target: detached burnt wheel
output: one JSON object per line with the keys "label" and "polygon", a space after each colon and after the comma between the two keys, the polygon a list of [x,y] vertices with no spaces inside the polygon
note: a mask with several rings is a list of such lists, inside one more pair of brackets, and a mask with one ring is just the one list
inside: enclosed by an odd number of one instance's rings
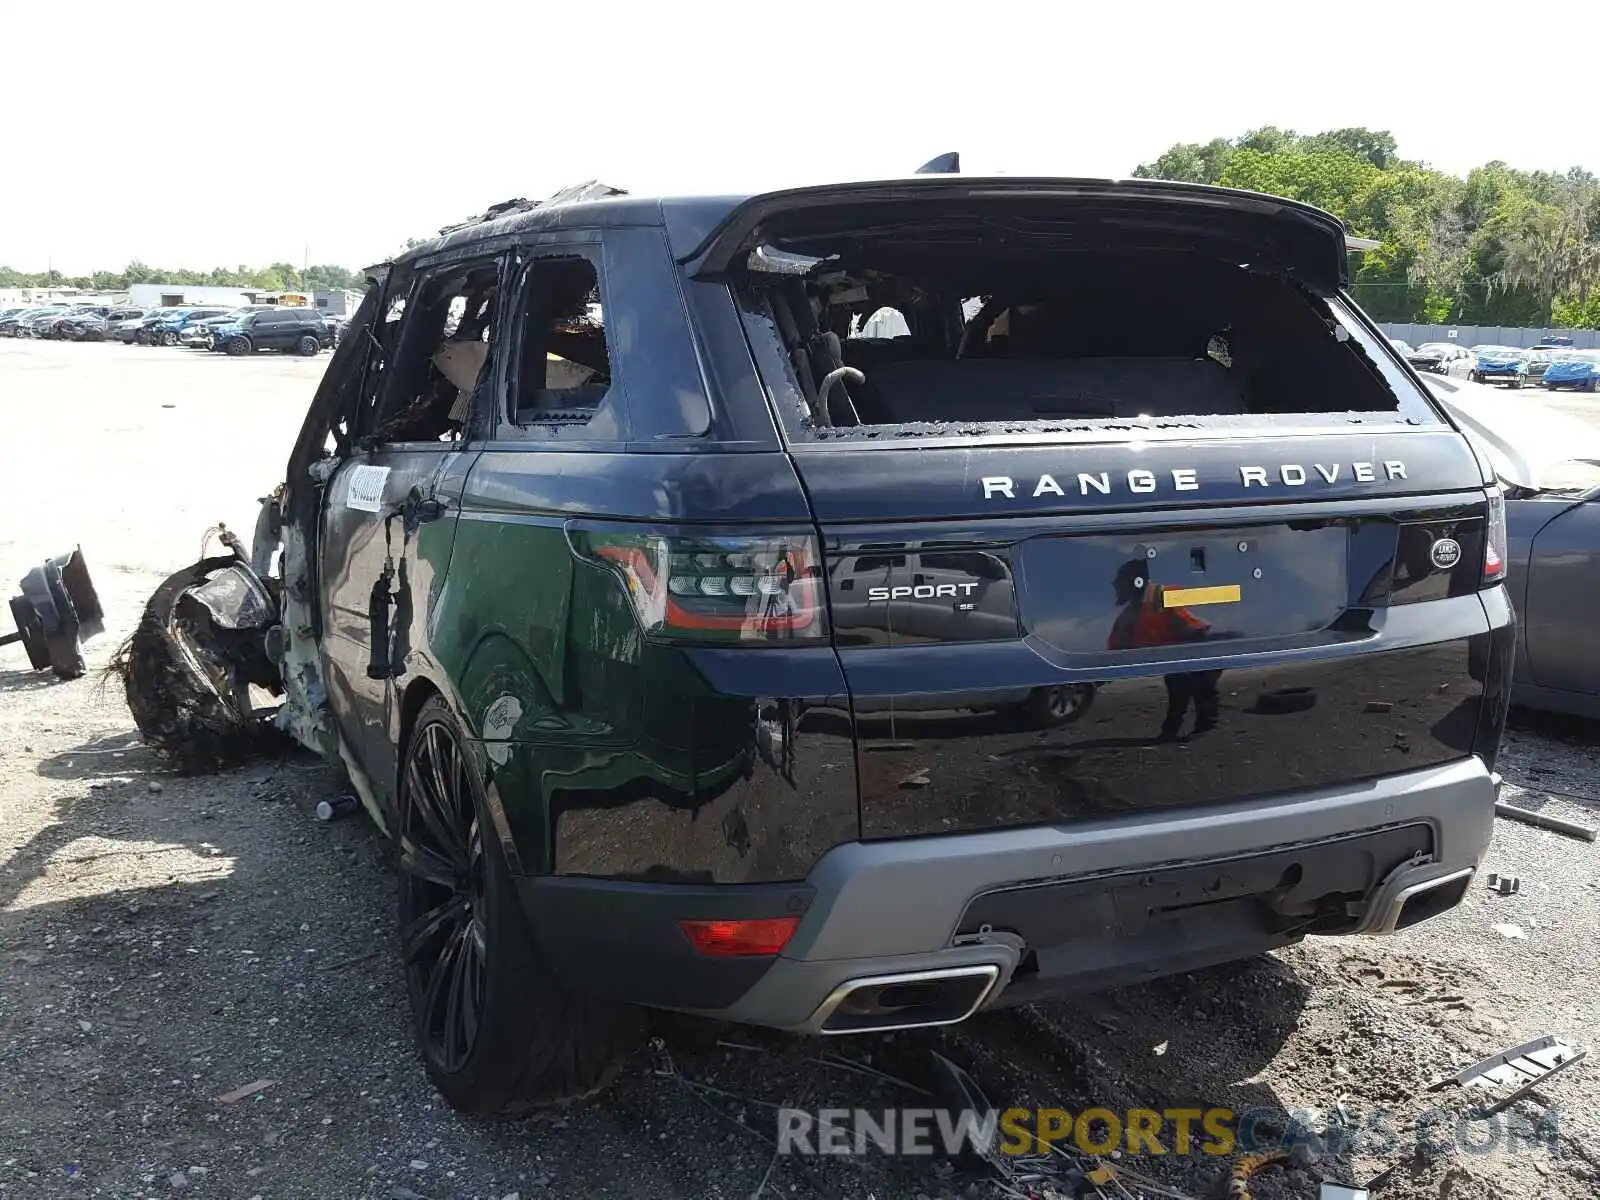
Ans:
{"label": "detached burnt wheel", "polygon": [[563,989],[544,968],[526,923],[503,854],[488,819],[481,756],[470,750],[448,705],[436,696],[424,705],[405,749],[400,783],[398,832],[401,944],[417,1042],[430,1078],[453,1107],[477,1113],[512,1112],[561,1103],[593,1094],[610,1082],[634,1038],[637,1011],[611,1002],[578,996]]}
{"label": "detached burnt wheel", "polygon": [[297,344],[298,352],[304,356],[314,356],[320,351],[320,344],[315,336],[305,335],[300,338]]}

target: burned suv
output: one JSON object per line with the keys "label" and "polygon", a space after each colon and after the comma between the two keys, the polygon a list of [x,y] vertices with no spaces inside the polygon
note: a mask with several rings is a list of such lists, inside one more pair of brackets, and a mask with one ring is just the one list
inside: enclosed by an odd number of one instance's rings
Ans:
{"label": "burned suv", "polygon": [[[155,597],[123,662],[140,728],[189,770],[231,762],[276,729],[342,765],[367,812],[393,840],[401,882],[400,937],[421,1055],[450,1102],[480,1112],[561,1100],[602,1086],[629,1043],[639,1005],[822,1035],[956,1023],[982,1010],[1251,955],[1314,934],[1388,933],[1457,904],[1489,842],[1512,637],[1502,500],[1476,454],[1346,292],[1346,232],[1333,216],[1288,200],[1156,182],[932,176],[728,198],[642,199],[592,185],[537,204],[513,202],[375,269],[248,546],[181,571]],[[282,697],[270,717],[250,703],[252,687]]]}

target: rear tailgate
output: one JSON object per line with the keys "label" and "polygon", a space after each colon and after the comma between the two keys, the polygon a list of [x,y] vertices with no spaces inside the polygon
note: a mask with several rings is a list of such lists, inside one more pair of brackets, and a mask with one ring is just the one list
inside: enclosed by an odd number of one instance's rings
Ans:
{"label": "rear tailgate", "polygon": [[[863,836],[876,838],[1106,818],[1352,782],[1469,756],[1483,724],[1489,619],[1479,593],[1486,505],[1477,465],[1461,435],[1442,427],[1359,434],[1024,446],[795,446],[795,459],[822,532],[833,624],[858,728]],[[1455,561],[1431,551],[1444,538],[1460,547]]]}

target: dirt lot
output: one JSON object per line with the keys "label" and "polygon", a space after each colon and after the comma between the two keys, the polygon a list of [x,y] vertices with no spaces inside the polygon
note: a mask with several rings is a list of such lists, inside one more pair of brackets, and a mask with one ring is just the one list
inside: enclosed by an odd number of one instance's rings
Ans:
{"label": "dirt lot", "polygon": [[[1594,954],[1600,905],[1600,849],[1502,821],[1486,868],[1521,876],[1521,893],[1501,898],[1478,885],[1462,909],[1389,940],[1317,941],[1238,967],[980,1019],[950,1032],[823,1044],[663,1018],[612,1091],[557,1118],[491,1123],[456,1116],[436,1099],[412,1050],[394,933],[388,850],[360,818],[321,825],[311,811],[337,784],[313,759],[288,756],[214,778],[174,778],[140,746],[118,689],[33,675],[17,647],[0,652],[0,1111],[0,1197],[521,1197],[625,1194],[646,1197],[1035,1195],[1045,1185],[1017,1178],[1003,1191],[978,1169],[931,1160],[797,1161],[772,1154],[773,1108],[927,1104],[899,1082],[928,1082],[934,1048],[969,1068],[999,1105],[1260,1109],[1270,1130],[1297,1112],[1319,1130],[1339,1111],[1360,1125],[1379,1116],[1402,1135],[1397,1149],[1375,1139],[1331,1153],[1308,1171],[1263,1173],[1258,1198],[1315,1197],[1317,1178],[1358,1181],[1400,1164],[1383,1197],[1592,1197],[1600,1192],[1600,1068],[1584,1063],[1515,1108],[1515,1119],[1459,1125],[1474,1148],[1412,1147],[1404,1128],[1434,1103],[1462,1113],[1461,1097],[1422,1092],[1430,1078],[1547,1030],[1581,1043],[1600,1022],[1600,969]],[[257,496],[272,485],[325,359],[230,358],[180,350],[1,341],[0,582],[7,586],[43,557],[82,543],[107,607],[110,626],[88,657],[102,667],[160,578],[197,555],[203,530],[221,518],[247,530]],[[1594,822],[1596,726],[1518,719],[1502,766],[1522,803]],[[1135,1165],[1188,1195],[1212,1194],[1229,1159],[1167,1156]],[[261,1079],[272,1084],[231,1103],[217,1099]],[[1545,1141],[1508,1150],[1511,1132]]]}

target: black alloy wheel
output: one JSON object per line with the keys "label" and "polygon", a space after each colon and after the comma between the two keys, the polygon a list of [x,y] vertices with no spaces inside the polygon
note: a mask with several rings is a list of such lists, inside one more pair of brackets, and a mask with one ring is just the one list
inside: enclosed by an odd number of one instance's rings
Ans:
{"label": "black alloy wheel", "polygon": [[406,761],[400,836],[402,950],[420,1040],[427,1059],[448,1074],[461,1071],[475,1048],[484,1008],[486,983],[485,880],[484,842],[467,773],[468,759],[449,724],[433,721],[420,728]]}
{"label": "black alloy wheel", "polygon": [[524,1111],[592,1095],[610,1081],[639,1034],[639,1012],[614,1001],[567,991],[539,952],[489,810],[489,766],[446,701],[436,695],[423,703],[403,751],[394,826],[401,874],[399,909],[402,953],[415,1035],[430,1079],[454,1108],[485,1114]]}
{"label": "black alloy wheel", "polygon": [[314,356],[320,351],[320,343],[316,337],[308,334],[301,337],[298,342],[297,347],[299,353],[304,356]]}

